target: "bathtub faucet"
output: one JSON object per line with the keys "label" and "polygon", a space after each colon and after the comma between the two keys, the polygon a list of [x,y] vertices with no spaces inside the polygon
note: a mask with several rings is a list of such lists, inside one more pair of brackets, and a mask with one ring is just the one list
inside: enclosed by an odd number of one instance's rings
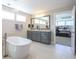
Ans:
{"label": "bathtub faucet", "polygon": [[5,44],[5,53],[4,57],[5,57],[9,56],[6,54],[6,45],[7,33],[4,34]]}
{"label": "bathtub faucet", "polygon": [[7,33],[4,33],[4,39],[7,39]]}

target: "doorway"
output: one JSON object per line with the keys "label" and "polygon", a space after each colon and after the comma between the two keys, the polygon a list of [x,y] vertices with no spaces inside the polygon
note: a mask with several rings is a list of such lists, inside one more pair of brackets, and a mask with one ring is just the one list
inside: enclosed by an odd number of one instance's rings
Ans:
{"label": "doorway", "polygon": [[68,10],[66,11],[55,13],[55,37],[56,41],[55,39],[56,43],[57,44],[58,44],[66,46],[71,47],[71,34],[73,23],[72,14],[72,10]]}

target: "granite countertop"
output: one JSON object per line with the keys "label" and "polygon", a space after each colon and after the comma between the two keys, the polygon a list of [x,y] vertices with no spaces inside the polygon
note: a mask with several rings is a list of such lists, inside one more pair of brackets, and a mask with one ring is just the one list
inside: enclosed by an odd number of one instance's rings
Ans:
{"label": "granite countertop", "polygon": [[27,30],[30,31],[41,31],[46,32],[50,32],[52,30]]}

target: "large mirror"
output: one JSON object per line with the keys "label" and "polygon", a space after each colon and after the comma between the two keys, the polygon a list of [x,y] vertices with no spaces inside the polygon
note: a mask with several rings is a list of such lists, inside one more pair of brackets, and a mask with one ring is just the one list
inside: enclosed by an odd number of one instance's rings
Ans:
{"label": "large mirror", "polygon": [[32,29],[38,29],[42,30],[46,29],[50,29],[50,23],[49,25],[50,20],[50,16],[42,16],[44,17],[40,17],[32,18],[31,22],[32,26]]}

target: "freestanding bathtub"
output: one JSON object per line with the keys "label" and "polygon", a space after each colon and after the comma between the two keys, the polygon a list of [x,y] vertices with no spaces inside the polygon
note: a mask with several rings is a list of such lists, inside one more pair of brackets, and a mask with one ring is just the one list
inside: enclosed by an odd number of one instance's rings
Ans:
{"label": "freestanding bathtub", "polygon": [[14,36],[12,37],[8,37],[7,40],[7,44],[9,55],[14,59],[24,59],[29,53],[30,44],[33,42],[29,39],[27,39],[19,37]]}

